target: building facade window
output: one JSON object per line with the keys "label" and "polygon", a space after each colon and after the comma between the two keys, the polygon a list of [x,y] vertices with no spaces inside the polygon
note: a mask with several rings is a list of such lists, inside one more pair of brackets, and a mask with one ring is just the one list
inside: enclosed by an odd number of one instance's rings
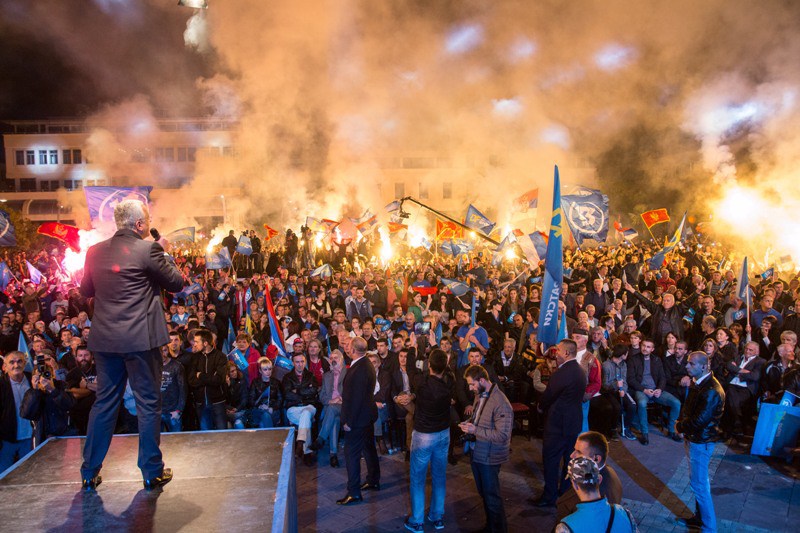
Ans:
{"label": "building facade window", "polygon": [[27,150],[26,153],[26,165],[34,165],[35,163],[35,152],[32,150]]}
{"label": "building facade window", "polygon": [[419,185],[419,195],[420,199],[428,199],[429,197],[428,186],[425,182],[420,182]]}
{"label": "building facade window", "polygon": [[63,164],[67,165],[68,164],[72,164],[72,159],[71,154],[72,154],[71,150],[67,149],[63,149],[62,154]]}
{"label": "building facade window", "polygon": [[443,185],[443,189],[442,198],[445,199],[451,199],[452,197],[452,182],[444,182]]}
{"label": "building facade window", "polygon": [[177,150],[177,161],[180,162],[185,162],[187,159],[187,148],[185,147],[178,147]]}
{"label": "building facade window", "polygon": [[48,163],[48,154],[47,150],[39,150],[39,164],[42,165],[47,165]]}
{"label": "building facade window", "polygon": [[73,164],[82,164],[82,153],[80,149],[73,149],[72,152],[72,160]]}
{"label": "building facade window", "polygon": [[20,192],[33,192],[37,190],[37,184],[35,178],[21,178],[20,181]]}
{"label": "building facade window", "polygon": [[58,163],[58,150],[50,150],[49,153],[49,164],[53,165],[57,165]]}
{"label": "building facade window", "polygon": [[25,164],[25,152],[22,150],[16,150],[15,153],[15,161],[16,165],[20,166],[24,166]]}
{"label": "building facade window", "polygon": [[188,147],[187,150],[187,155],[188,161],[193,162],[195,162],[196,158],[196,147]]}

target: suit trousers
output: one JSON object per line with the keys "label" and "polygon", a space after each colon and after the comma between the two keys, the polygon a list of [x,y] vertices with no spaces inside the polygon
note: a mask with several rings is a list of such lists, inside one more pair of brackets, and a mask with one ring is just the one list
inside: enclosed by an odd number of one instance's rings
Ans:
{"label": "suit trousers", "polygon": [[569,483],[565,481],[567,466],[577,438],[578,434],[567,436],[555,434],[545,434],[543,440],[543,446],[542,450],[544,477],[545,482],[544,491],[541,498],[549,502],[555,502],[560,494],[569,488]]}
{"label": "suit trousers", "polygon": [[97,387],[96,398],[89,416],[88,432],[83,452],[82,478],[92,478],[100,472],[111,442],[126,384],[129,380],[135,399],[139,433],[139,448],[138,465],[145,479],[151,479],[162,475],[164,465],[160,449],[161,413],[161,381],[162,361],[159,348],[145,351],[128,353],[112,353],[98,352],[94,353],[97,375]]}
{"label": "suit trousers", "polygon": [[363,452],[367,468],[366,482],[372,484],[378,484],[380,480],[380,470],[377,452],[375,445],[373,424],[363,427],[350,429],[350,431],[345,431],[344,441],[345,445],[344,453],[348,477],[347,488],[347,494],[354,497],[361,496],[361,457]]}

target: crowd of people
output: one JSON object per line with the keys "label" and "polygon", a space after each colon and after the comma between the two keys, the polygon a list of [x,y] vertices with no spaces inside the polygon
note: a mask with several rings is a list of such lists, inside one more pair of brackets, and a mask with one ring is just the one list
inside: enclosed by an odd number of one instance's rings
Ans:
{"label": "crowd of people", "polygon": [[[490,531],[507,529],[498,479],[500,465],[508,460],[511,432],[518,426],[544,438],[545,491],[535,504],[550,507],[569,487],[564,485],[566,471],[582,473],[575,491],[595,494],[605,461],[569,462],[579,435],[588,434],[596,449],[606,440],[624,438],[648,445],[651,425],[677,442],[685,439],[678,418],[694,384],[688,356],[700,351],[725,392],[721,436],[743,442],[752,434],[760,402],[776,402],[785,391],[800,396],[800,369],[794,364],[800,327],[800,281],[795,273],[756,278],[750,305],[738,297],[736,272],[721,268],[722,250],[687,246],[674,252],[661,270],[649,270],[647,260],[655,250],[630,244],[564,252],[565,272],[559,315],[566,324],[566,341],[546,350],[537,340],[543,267],[509,259],[493,265],[491,252],[460,258],[418,250],[384,264],[369,257],[374,241],[330,254],[331,273],[312,277],[317,258],[309,251],[307,228],[301,229],[302,241],[288,233],[285,247],[260,248],[252,260],[235,256],[235,236],[224,243],[235,257],[233,268],[206,271],[203,252],[187,250],[174,258],[189,290],[161,295],[170,339],[161,349],[162,432],[297,426],[296,453],[307,469],[318,463],[316,456],[327,449],[329,467],[339,467],[339,440],[353,414],[345,384],[352,361],[367,357],[376,377],[372,397],[377,413],[369,435],[378,454],[402,454],[410,464],[412,513],[405,525],[411,531],[422,531],[425,471],[430,464],[433,486],[430,519],[437,529],[443,524],[445,466],[469,455]],[[5,259],[16,278],[0,296],[0,350],[4,355],[0,395],[0,472],[49,436],[84,435],[97,388],[94,360],[86,343],[93,332],[93,302],[65,277],[57,255],[42,251],[27,258],[45,275],[37,285],[28,279],[23,256]],[[118,433],[137,432],[136,401],[129,385],[115,425]],[[368,463],[369,479],[359,489],[379,490],[379,476]],[[453,291],[443,279],[462,282],[469,290]],[[566,360],[576,360],[575,370],[556,374]],[[349,505],[362,497],[348,485]],[[515,419],[515,412],[530,413],[525,420]]]}

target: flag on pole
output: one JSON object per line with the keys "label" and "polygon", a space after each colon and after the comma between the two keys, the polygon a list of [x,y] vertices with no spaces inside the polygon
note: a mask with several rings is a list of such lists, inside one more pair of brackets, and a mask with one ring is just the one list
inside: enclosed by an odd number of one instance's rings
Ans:
{"label": "flag on pole", "polygon": [[401,204],[400,200],[394,200],[385,206],[385,211],[389,213],[392,213],[401,209]]}
{"label": "flag on pole", "polygon": [[268,241],[277,236],[279,233],[278,231],[271,227],[267,224],[263,224],[263,228],[265,229],[266,233],[266,240]]}
{"label": "flag on pole", "polygon": [[13,277],[11,272],[6,263],[3,260],[0,264],[0,286],[4,291],[11,281]]}
{"label": "flag on pole", "polygon": [[464,231],[462,227],[450,221],[443,221],[437,218],[436,221],[436,240],[461,239],[464,237]]}
{"label": "flag on pole", "polygon": [[648,229],[657,224],[665,222],[669,222],[670,219],[666,208],[660,208],[643,213],[640,215],[643,221]]}
{"label": "flag on pole", "polygon": [[396,233],[405,229],[406,230],[408,229],[408,225],[401,223],[396,222],[392,222],[390,221],[387,225],[389,233]]}
{"label": "flag on pole", "polygon": [[530,209],[535,209],[538,207],[539,189],[535,188],[523,194],[514,200],[513,205],[514,209],[519,212],[526,212]]}
{"label": "flag on pole", "polygon": [[164,236],[165,239],[169,242],[178,242],[183,241],[195,243],[195,238],[196,228],[193,226],[190,227],[186,227],[175,230]]}
{"label": "flag on pole", "polygon": [[[288,359],[286,350],[283,343],[282,332],[275,313],[271,297],[269,287],[264,290],[266,312],[267,312],[269,326],[270,328],[271,344],[277,348],[279,356],[281,356]],[[289,360],[290,367],[291,369],[291,363]]]}
{"label": "flag on pole", "polygon": [[748,265],[748,261],[747,257],[745,257],[742,264],[742,268],[740,272],[739,278],[737,283],[736,292],[738,298],[746,302],[749,294],[749,282]]}
{"label": "flag on pole", "polygon": [[454,279],[441,278],[441,282],[449,292],[455,296],[459,297],[464,295],[471,290],[469,286],[464,283]]}
{"label": "flag on pole", "polygon": [[28,269],[30,281],[36,285],[40,284],[43,276],[41,272],[28,261],[26,259],[26,264]]}
{"label": "flag on pole", "polygon": [[18,340],[18,351],[23,353],[26,355],[26,359],[25,372],[33,372],[33,364],[28,345],[23,332],[20,330]]}
{"label": "flag on pole", "polygon": [[223,341],[222,352],[227,355],[232,350],[235,345],[236,335],[231,319],[229,317],[228,322],[228,333],[226,339]]}
{"label": "flag on pole", "polygon": [[80,243],[79,230],[77,227],[56,222],[48,222],[40,225],[37,231],[37,233],[51,237],[66,243],[73,251],[78,252],[80,251]]}
{"label": "flag on pole", "polygon": [[775,271],[774,267],[772,267],[767,269],[767,270],[760,274],[761,279],[765,281],[773,277]]}
{"label": "flag on pole", "polygon": [[244,235],[239,238],[235,251],[240,254],[248,256],[252,254],[253,250],[252,249],[252,244],[250,238]]}
{"label": "flag on pole", "polygon": [[615,230],[622,235],[623,239],[630,241],[639,236],[635,229],[629,227],[627,228],[623,228],[620,222],[616,221],[614,225]]}
{"label": "flag on pole", "polygon": [[117,204],[125,200],[132,199],[142,201],[145,205],[149,205],[149,195],[152,190],[151,186],[123,187],[101,186],[86,186],[84,190],[85,195],[90,218],[92,222],[114,222],[114,210]]}
{"label": "flag on pole", "polygon": [[321,277],[323,278],[328,277],[332,277],[333,273],[332,268],[329,264],[323,264],[323,265],[313,270],[309,275],[311,277]]}
{"label": "flag on pole", "polygon": [[470,203],[466,215],[464,225],[482,233],[487,236],[491,234],[497,223],[492,222]]}
{"label": "flag on pole", "polygon": [[540,306],[541,311],[538,336],[538,340],[546,345],[555,345],[558,341],[558,310],[563,280],[563,216],[560,189],[559,167],[555,166],[554,175],[554,189],[551,222],[546,253],[545,272],[542,290],[542,300]]}
{"label": "flag on pole", "polygon": [[656,270],[661,268],[664,264],[667,254],[671,252],[680,242],[682,238],[687,215],[685,211],[680,224],[673,235],[666,243],[664,247],[652,257],[649,263],[651,270]]}
{"label": "flag on pole", "polygon": [[562,213],[578,246],[582,245],[584,239],[592,239],[598,242],[605,242],[608,234],[609,206],[608,197],[598,190],[581,187],[576,194],[566,195],[561,198]]}

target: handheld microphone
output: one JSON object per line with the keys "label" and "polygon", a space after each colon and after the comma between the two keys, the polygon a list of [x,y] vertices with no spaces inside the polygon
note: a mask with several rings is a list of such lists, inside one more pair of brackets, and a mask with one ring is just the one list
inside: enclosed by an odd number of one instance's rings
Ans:
{"label": "handheld microphone", "polygon": [[159,241],[161,237],[160,234],[157,229],[153,228],[150,228],[149,232],[155,241]]}

